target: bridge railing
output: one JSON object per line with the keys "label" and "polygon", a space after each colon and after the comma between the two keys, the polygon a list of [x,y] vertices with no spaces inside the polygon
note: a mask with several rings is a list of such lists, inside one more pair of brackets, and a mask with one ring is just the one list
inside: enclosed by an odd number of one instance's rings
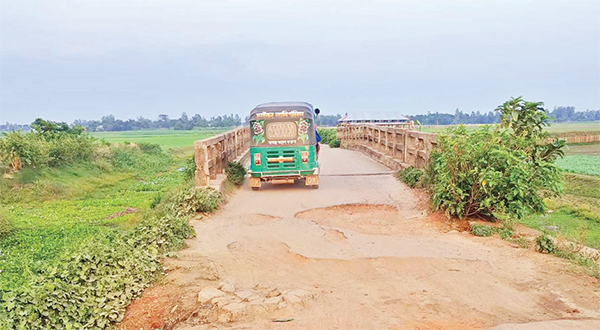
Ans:
{"label": "bridge railing", "polygon": [[196,187],[210,186],[210,180],[217,180],[217,174],[222,174],[229,161],[234,161],[240,158],[248,151],[250,144],[250,127],[240,127],[203,140],[195,141],[194,145],[195,149],[194,159],[196,164],[195,181]]}
{"label": "bridge railing", "polygon": [[366,125],[344,126],[337,127],[337,137],[341,144],[342,148],[357,150],[361,151],[391,168],[396,169],[405,168],[409,166],[420,168],[424,167],[428,162],[431,151],[436,145],[437,134],[414,131],[404,128],[386,127],[364,124]]}

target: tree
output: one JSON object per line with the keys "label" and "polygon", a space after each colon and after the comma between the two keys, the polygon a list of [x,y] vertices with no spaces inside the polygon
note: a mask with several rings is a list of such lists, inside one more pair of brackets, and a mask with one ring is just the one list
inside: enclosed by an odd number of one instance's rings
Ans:
{"label": "tree", "polygon": [[524,101],[521,96],[516,98],[512,98],[496,108],[496,111],[502,112],[501,119],[501,128],[510,128],[518,135],[523,135],[538,136],[543,133],[544,127],[548,126],[548,122],[550,118],[543,106],[543,102],[534,102]]}

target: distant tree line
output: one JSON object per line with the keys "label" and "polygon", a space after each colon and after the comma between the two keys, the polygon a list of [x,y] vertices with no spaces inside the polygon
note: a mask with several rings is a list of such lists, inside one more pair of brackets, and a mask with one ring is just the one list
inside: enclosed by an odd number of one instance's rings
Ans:
{"label": "distant tree line", "polygon": [[555,122],[575,122],[596,121],[600,121],[600,110],[596,110],[576,111],[574,106],[562,106],[560,107],[555,107],[553,111],[549,112],[549,115],[554,118]]}
{"label": "distant tree line", "polygon": [[454,114],[437,112],[433,113],[429,112],[423,115],[408,116],[413,120],[423,125],[441,125],[464,124],[490,124],[499,123],[500,113],[493,111],[482,114],[480,111],[468,113],[464,113],[457,108]]}
{"label": "distant tree line", "polygon": [[160,114],[156,120],[148,119],[140,116],[136,119],[121,120],[116,118],[112,115],[103,116],[100,120],[75,120],[72,125],[85,127],[89,131],[126,131],[146,129],[163,129],[186,130],[190,130],[194,128],[217,127],[226,127],[241,126],[241,120],[239,115],[235,114],[214,117],[207,119],[197,113],[190,118],[184,111],[178,119],[171,119],[165,114]]}
{"label": "distant tree line", "polygon": [[[103,116],[100,120],[75,120],[71,126],[81,126],[90,131],[123,131],[147,129],[161,129],[190,130],[194,128],[217,127],[232,127],[241,125],[243,120],[236,114],[213,117],[208,119],[198,114],[189,117],[184,111],[178,119],[171,119],[165,114],[160,114],[156,120],[141,117],[125,120],[117,119],[112,115]],[[478,112],[464,113],[457,108],[454,114],[437,112],[411,116],[408,117],[424,125],[482,124],[488,124],[499,123],[500,113],[495,111],[484,113]],[[546,110],[547,114],[557,122],[573,122],[600,121],[600,110],[594,110],[576,111],[574,106],[559,106],[550,111]],[[336,126],[342,115],[319,115],[316,119],[317,127]],[[20,130],[27,131],[32,130],[29,124],[24,125],[7,123],[0,126],[0,131],[16,131]],[[248,124],[248,116],[243,122]]]}
{"label": "distant tree line", "polygon": [[[429,112],[423,115],[408,116],[413,120],[423,125],[441,125],[464,124],[491,124],[499,122],[501,114],[496,111],[490,111],[486,113],[481,113],[480,111],[468,113],[464,113],[457,108],[454,114],[434,112],[434,113]],[[600,110],[594,110],[576,111],[574,106],[561,106],[555,108],[551,111],[546,110],[547,115],[555,120],[555,122],[575,122],[600,121]]]}

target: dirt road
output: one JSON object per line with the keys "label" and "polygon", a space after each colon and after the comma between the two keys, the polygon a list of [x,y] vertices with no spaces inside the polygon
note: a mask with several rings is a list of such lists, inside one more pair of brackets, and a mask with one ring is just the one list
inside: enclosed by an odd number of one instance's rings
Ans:
{"label": "dirt road", "polygon": [[[189,248],[179,252],[179,258],[167,261],[172,270],[162,285],[150,290],[130,308],[122,328],[140,330],[140,324],[129,320],[152,319],[152,326],[181,329],[441,329],[600,329],[600,282],[594,279],[569,270],[570,265],[563,260],[526,249],[519,249],[497,238],[481,238],[465,233],[444,229],[427,217],[424,206],[415,193],[392,177],[389,170],[359,153],[346,150],[324,148],[321,157],[322,168],[321,189],[314,190],[298,185],[267,186],[257,192],[245,187],[240,188],[225,207],[211,218],[192,221],[198,236],[188,242]],[[206,303],[196,302],[201,291],[201,300]]]}

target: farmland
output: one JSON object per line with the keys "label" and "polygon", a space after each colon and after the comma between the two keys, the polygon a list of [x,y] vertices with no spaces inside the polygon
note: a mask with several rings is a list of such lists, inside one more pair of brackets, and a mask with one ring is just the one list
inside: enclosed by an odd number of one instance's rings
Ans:
{"label": "farmland", "polygon": [[93,136],[111,143],[118,143],[129,142],[138,143],[143,142],[160,144],[164,148],[180,148],[188,146],[193,146],[194,141],[200,140],[228,130],[227,128],[216,128],[212,129],[178,130],[168,130],[166,129],[156,130],[120,131],[116,132],[92,132],[91,135]]}
{"label": "farmland", "polygon": [[[575,144],[567,146],[564,158],[557,159],[556,164],[565,171],[565,189],[563,195],[547,199],[546,203],[551,212],[540,216],[533,216],[523,220],[523,224],[536,229],[545,230],[551,226],[556,226],[557,230],[553,234],[600,250],[600,143],[590,143],[588,144]],[[586,130],[591,127],[581,124],[571,124]]]}
{"label": "farmland", "polygon": [[589,175],[600,176],[600,156],[596,155],[571,155],[561,159],[558,159],[556,163],[557,165],[567,172],[574,173]]}

